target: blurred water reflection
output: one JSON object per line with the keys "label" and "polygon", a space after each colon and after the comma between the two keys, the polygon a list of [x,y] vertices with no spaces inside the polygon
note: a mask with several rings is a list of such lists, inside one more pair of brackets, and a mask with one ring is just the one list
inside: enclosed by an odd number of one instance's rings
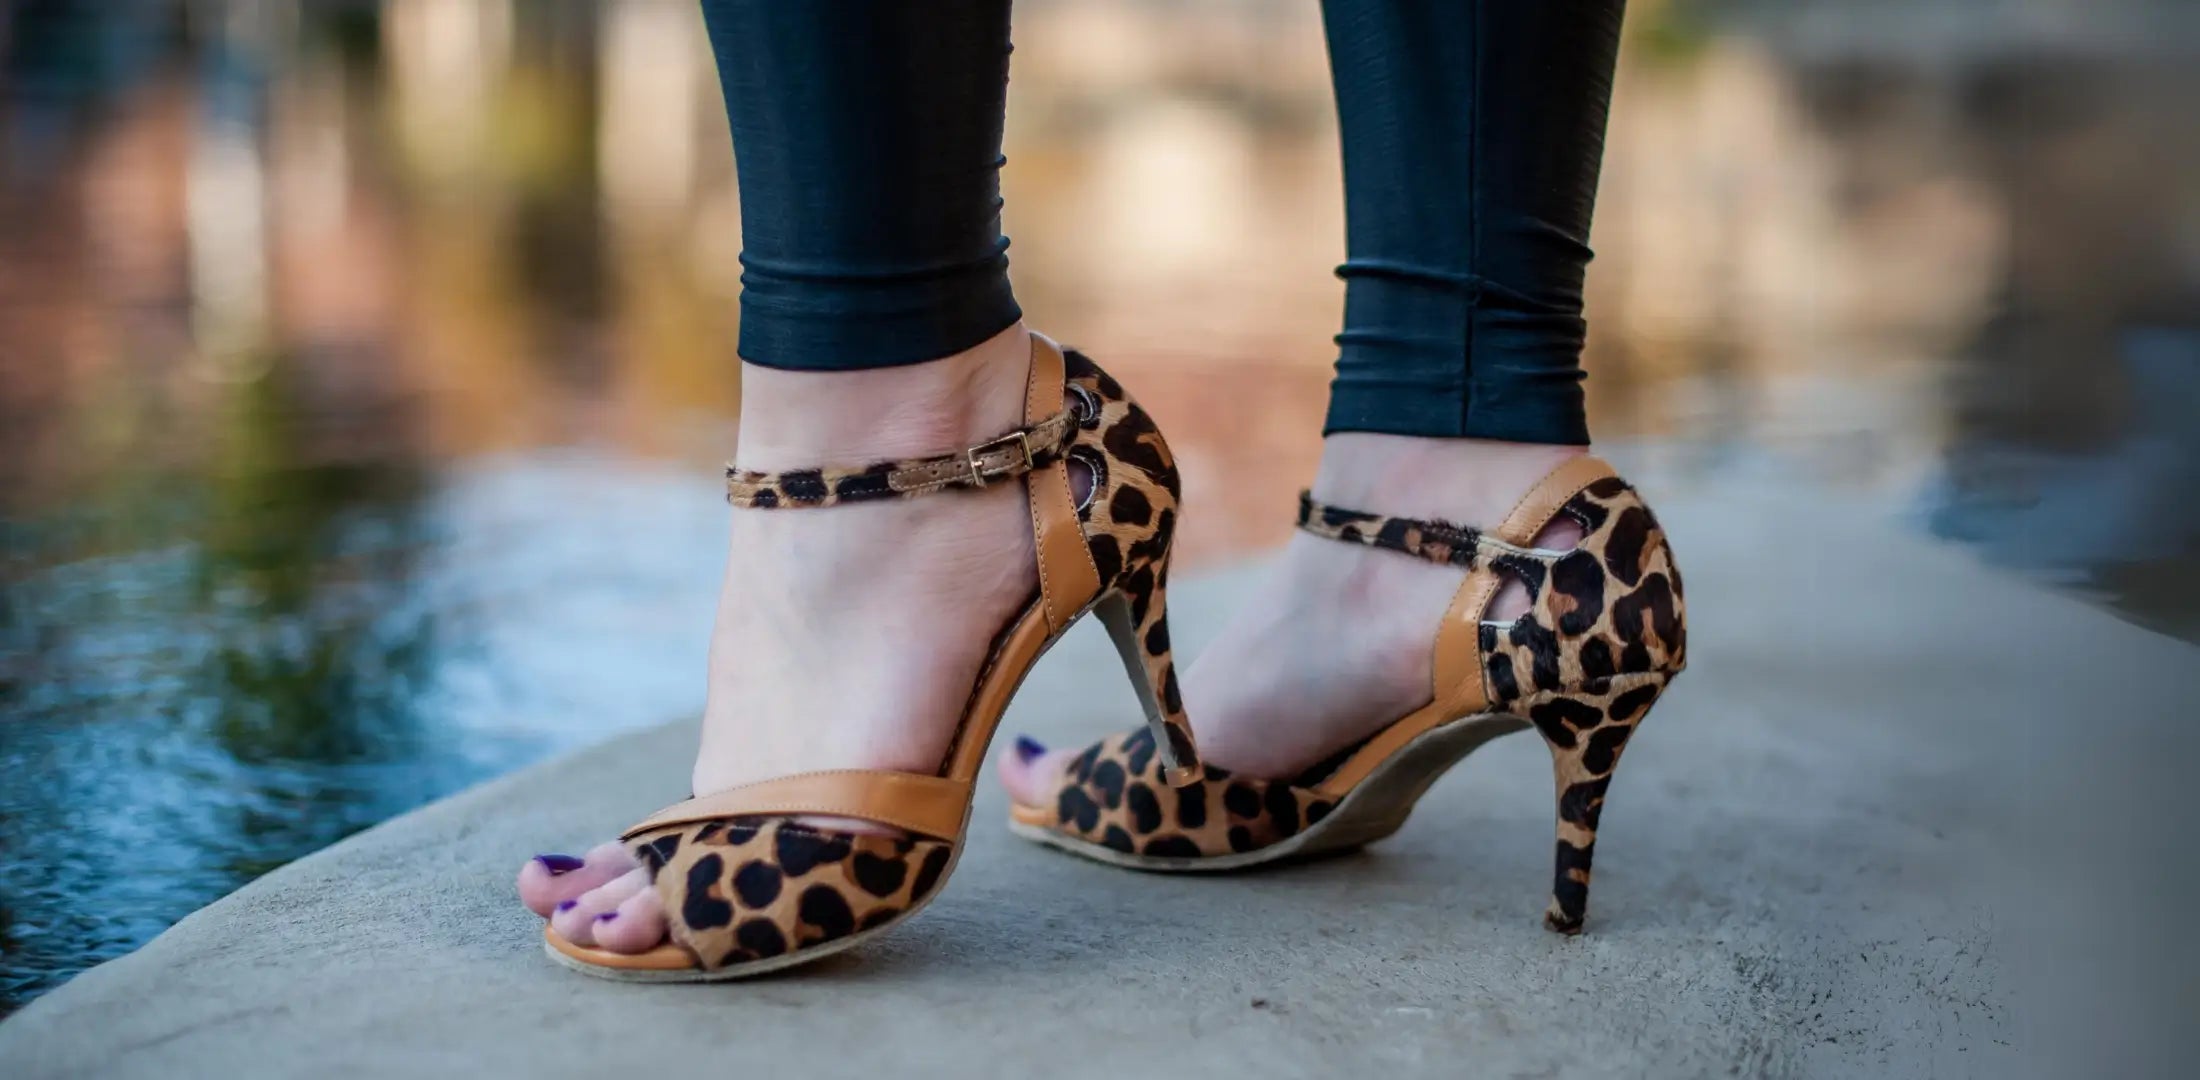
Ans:
{"label": "blurred water reflection", "polygon": [[[0,6],[0,530],[0,1012],[261,872],[437,795],[536,758],[695,707],[723,522],[712,471],[731,443],[739,220],[712,67],[690,2],[24,2]],[[1879,492],[1890,512],[2186,636],[2200,636],[2200,511],[2186,498],[2200,465],[2200,116],[2179,4],[2097,4],[2076,34],[2054,0],[1970,34],[1954,0],[1826,18],[1830,5],[1637,3],[1615,111],[1591,283],[1593,422],[1668,486],[1742,469]],[[1007,191],[1018,288],[1038,325],[1093,349],[1134,383],[1180,447],[1195,512],[1185,523],[1190,558],[1210,561],[1281,539],[1292,492],[1312,467],[1341,288],[1325,271],[1342,257],[1340,182],[1319,26],[1313,4],[1025,0],[1020,6]]]}

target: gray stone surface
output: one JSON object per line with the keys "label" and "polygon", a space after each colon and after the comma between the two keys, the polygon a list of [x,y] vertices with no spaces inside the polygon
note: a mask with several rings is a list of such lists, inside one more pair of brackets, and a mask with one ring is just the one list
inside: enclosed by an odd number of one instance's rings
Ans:
{"label": "gray stone surface", "polygon": [[[2195,650],[1976,566],[1962,551],[1898,535],[1864,509],[1749,489],[1663,500],[1691,587],[1694,663],[1626,758],[1607,811],[1588,936],[1562,940],[1539,928],[1551,841],[1548,759],[1532,735],[1499,741],[1438,785],[1402,833],[1371,851],[1310,866],[1224,879],[1140,877],[1018,843],[998,827],[1002,799],[986,785],[970,852],[939,903],[877,946],[767,981],[704,987],[630,987],[557,970],[538,953],[537,922],[510,898],[511,871],[530,851],[578,849],[682,792],[689,725],[650,731],[477,788],[285,867],[185,920],[138,952],[89,972],[0,1025],[0,1075],[605,1075],[636,1066],[724,1076],[1552,1075],[1876,1075],[2147,1074],[2191,1047],[2197,964],[2178,928],[2198,897],[2182,805],[2200,677]],[[1098,631],[1081,628],[1026,686],[1010,722],[1063,742],[1128,722],[1134,704]],[[1248,567],[1178,588],[1178,640],[1196,646],[1258,579]]]}

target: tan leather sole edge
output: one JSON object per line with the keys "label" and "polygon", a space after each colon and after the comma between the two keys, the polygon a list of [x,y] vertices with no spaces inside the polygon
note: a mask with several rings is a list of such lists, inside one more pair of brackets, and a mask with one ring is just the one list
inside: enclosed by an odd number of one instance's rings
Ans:
{"label": "tan leather sole edge", "polygon": [[1055,831],[1052,812],[1013,804],[1008,827],[1013,834],[1057,849],[1119,867],[1159,873],[1220,873],[1344,851],[1383,839],[1401,828],[1418,800],[1439,777],[1479,747],[1496,738],[1533,727],[1526,719],[1503,713],[1478,713],[1450,721],[1422,733],[1388,758],[1341,799],[1335,810],[1316,824],[1278,843],[1250,851],[1207,857],[1155,856],[1124,852]]}

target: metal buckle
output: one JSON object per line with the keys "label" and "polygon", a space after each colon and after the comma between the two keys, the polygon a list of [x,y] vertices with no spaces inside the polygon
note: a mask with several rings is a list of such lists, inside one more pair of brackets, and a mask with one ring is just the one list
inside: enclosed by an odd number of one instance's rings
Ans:
{"label": "metal buckle", "polygon": [[[986,487],[988,478],[1004,478],[1029,469],[1033,460],[1027,432],[1020,429],[1016,431],[967,450],[966,456],[974,482],[980,488]],[[1020,448],[1022,456],[1020,461],[1012,458],[990,473],[980,461],[981,457],[998,449],[1008,450]]]}

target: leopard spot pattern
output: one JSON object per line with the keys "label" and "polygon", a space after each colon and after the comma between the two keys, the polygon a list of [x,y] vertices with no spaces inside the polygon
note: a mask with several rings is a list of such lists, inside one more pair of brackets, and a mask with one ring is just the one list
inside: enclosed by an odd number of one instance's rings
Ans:
{"label": "leopard spot pattern", "polygon": [[1551,560],[1550,573],[1540,582],[1530,581],[1531,610],[1509,625],[1484,627],[1483,648],[1487,688],[1492,707],[1511,708],[1543,691],[1559,691],[1619,676],[1678,673],[1686,664],[1685,607],[1670,547],[1655,517],[1629,484],[1609,477],[1575,494],[1560,511],[1582,524],[1586,535],[1574,549]]}
{"label": "leopard spot pattern", "polygon": [[766,818],[736,822],[710,821],[662,828],[628,838],[627,845],[649,870],[667,915],[672,937],[706,969],[770,958],[821,945],[886,923],[920,903],[935,888],[951,856],[952,844],[940,840],[850,833],[812,827],[788,819]]}
{"label": "leopard spot pattern", "polygon": [[1185,785],[1170,785],[1148,730],[1139,730],[1102,739],[1079,756],[1095,762],[1085,779],[1077,779],[1074,772],[1058,793],[1053,829],[1119,851],[1184,858],[1226,855],[1276,844],[1316,823],[1333,807],[1334,798],[1292,783],[1232,775],[1216,766],[1202,765],[1199,779]]}

